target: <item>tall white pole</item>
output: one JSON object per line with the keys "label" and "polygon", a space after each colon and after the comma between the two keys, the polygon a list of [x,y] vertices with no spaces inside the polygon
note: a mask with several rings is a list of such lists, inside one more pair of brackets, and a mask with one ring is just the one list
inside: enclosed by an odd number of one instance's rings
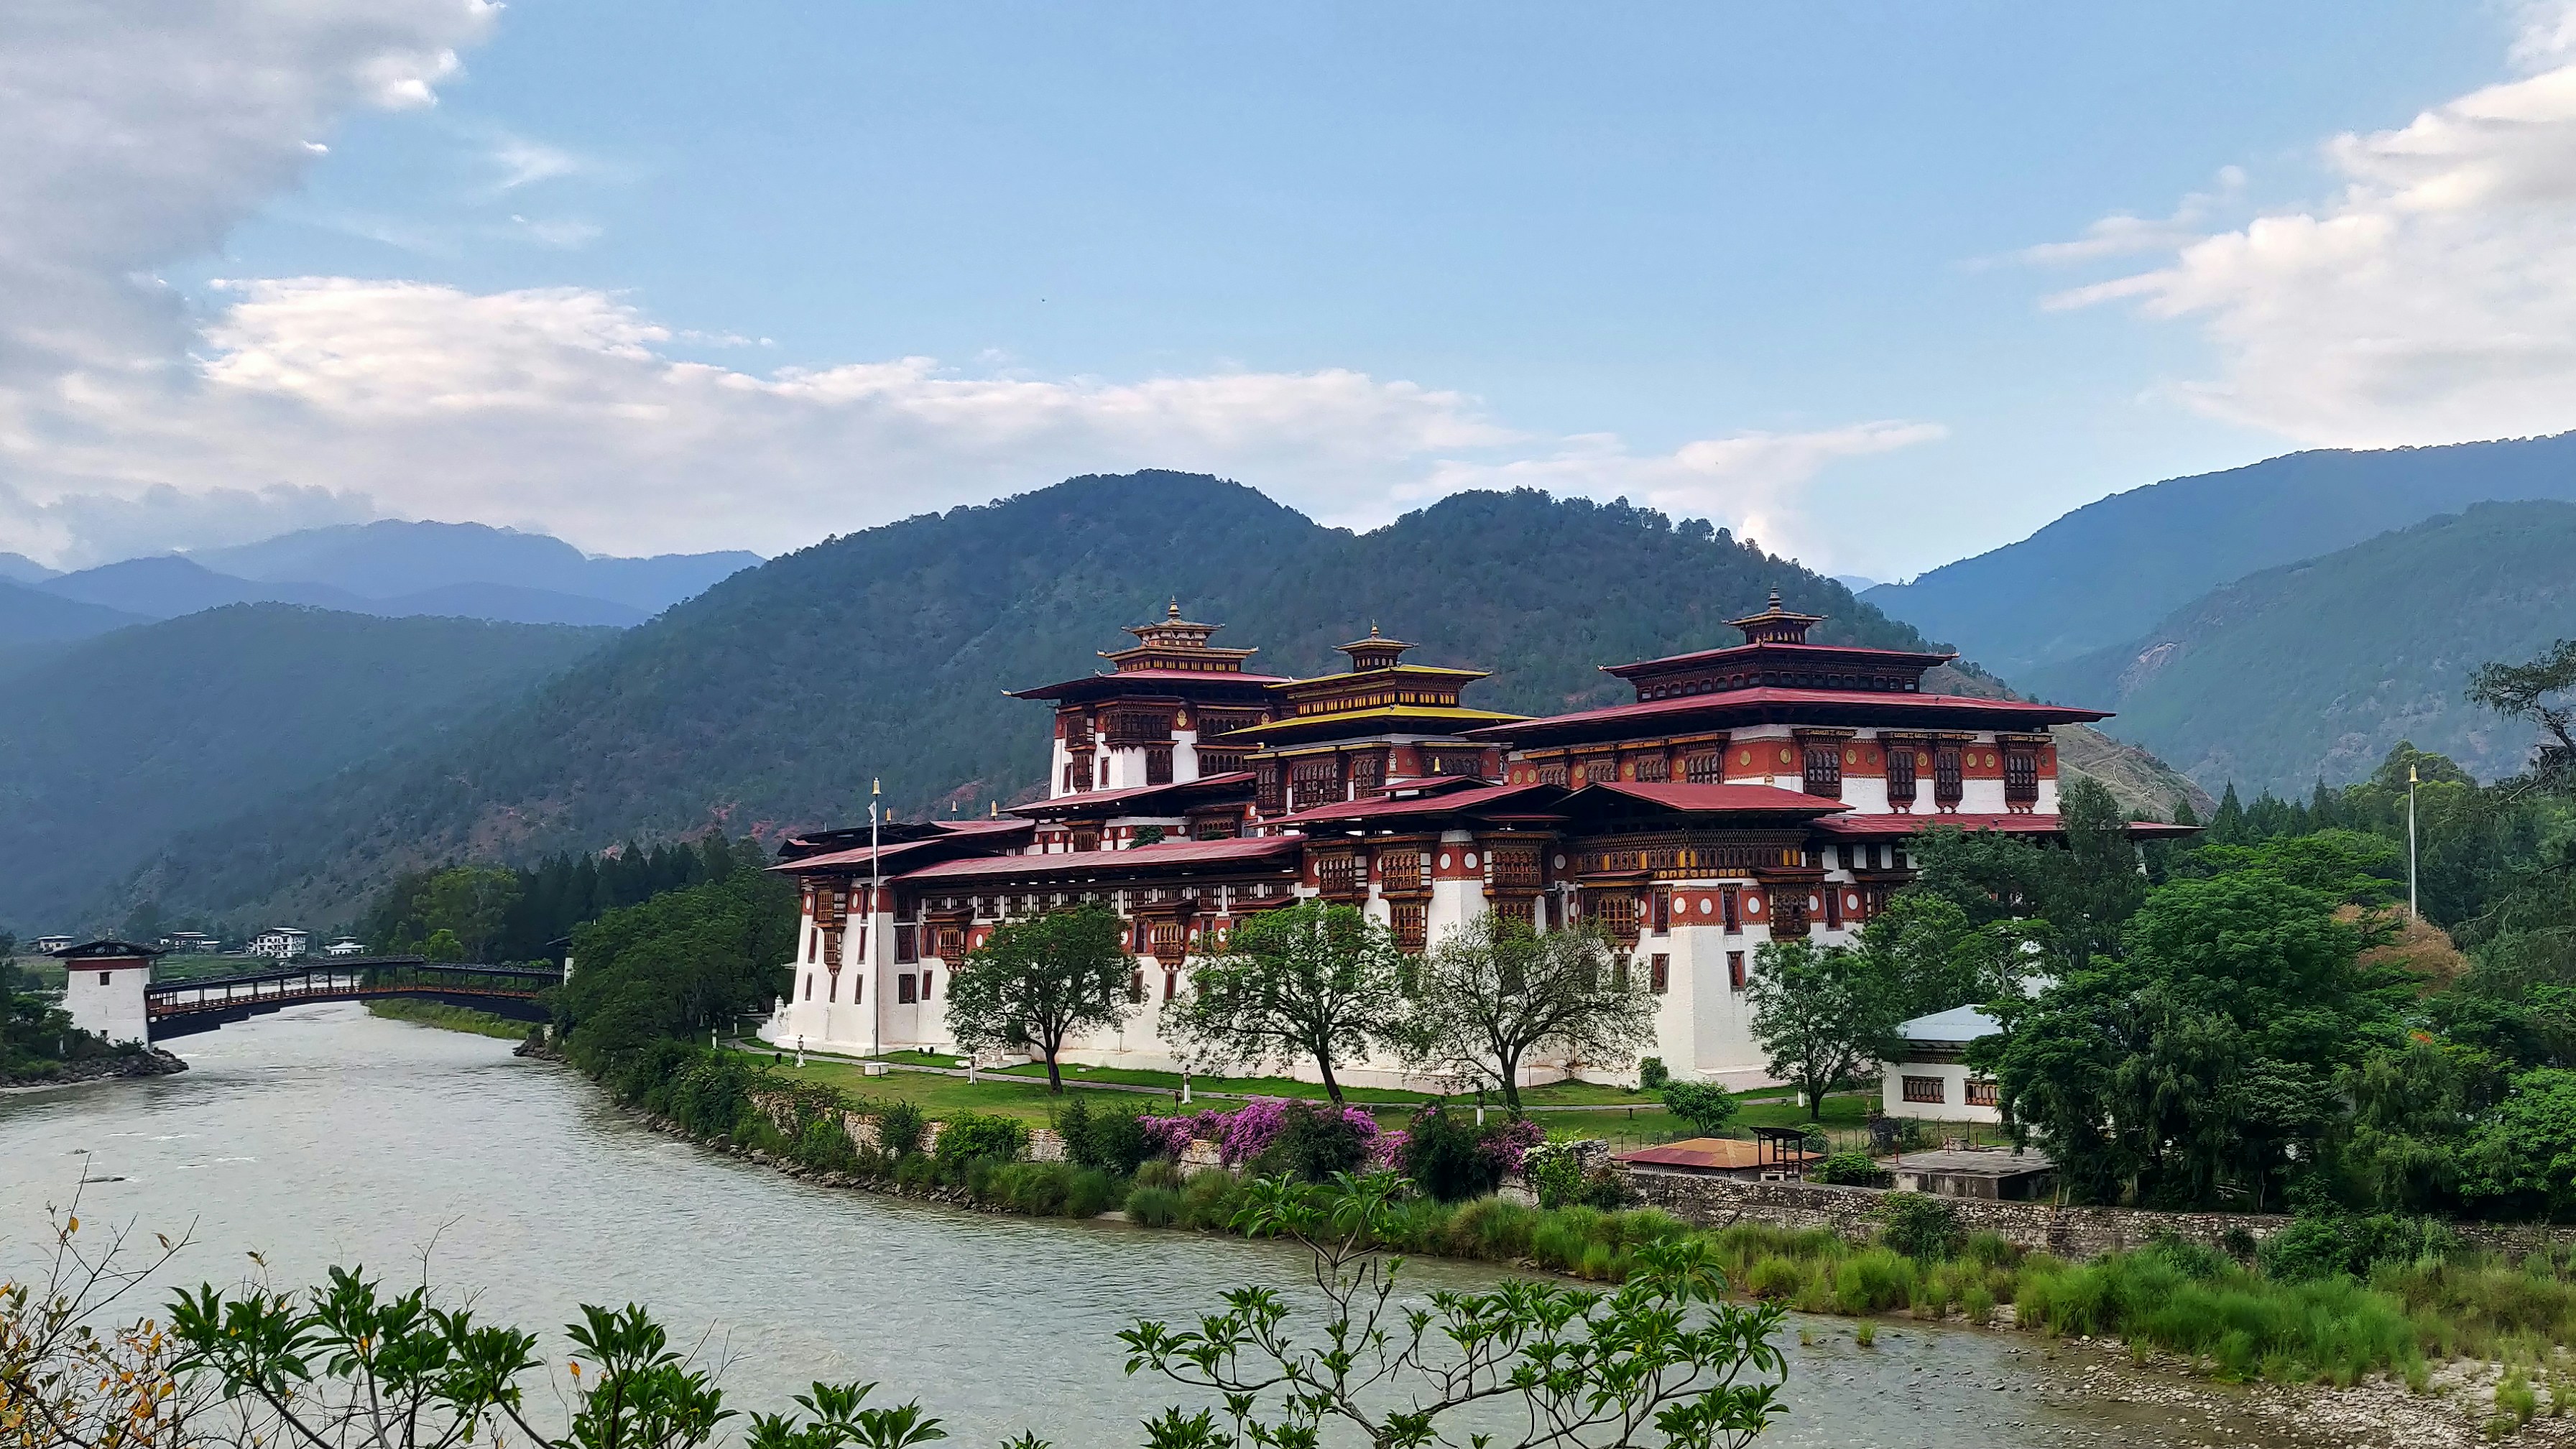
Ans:
{"label": "tall white pole", "polygon": [[867,968],[861,980],[875,979],[879,989],[871,993],[870,1012],[870,1056],[881,1055],[882,960],[877,922],[882,906],[882,869],[880,855],[880,813],[881,779],[872,779],[870,815],[872,885],[868,907]]}
{"label": "tall white pole", "polygon": [[2415,764],[2410,762],[2409,772],[2408,853],[2409,897],[2409,913],[2411,919],[2421,919],[2418,907],[2417,864],[2416,789],[2418,774]]}

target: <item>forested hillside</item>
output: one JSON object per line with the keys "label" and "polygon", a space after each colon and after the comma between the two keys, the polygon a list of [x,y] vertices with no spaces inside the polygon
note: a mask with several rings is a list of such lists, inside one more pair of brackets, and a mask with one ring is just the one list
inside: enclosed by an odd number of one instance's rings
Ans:
{"label": "forested hillside", "polygon": [[1001,693],[1084,673],[1175,596],[1191,615],[1226,625],[1219,643],[1261,648],[1255,668],[1312,673],[1340,663],[1330,648],[1375,624],[1423,645],[1419,658],[1495,670],[1470,698],[1487,707],[1539,712],[1626,697],[1596,665],[1736,640],[1722,621],[1757,608],[1776,586],[1792,606],[1831,616],[1818,638],[1920,648],[1922,640],[1829,581],[1696,523],[1677,526],[1651,512],[1529,493],[1460,495],[1366,536],[1326,529],[1240,485],[1188,474],[1079,478],[1040,492],[839,537],[740,574],[624,636],[549,687],[404,769],[375,772],[180,839],[104,910],[152,895],[169,909],[345,912],[368,887],[401,871],[467,858],[512,861],[719,826],[735,833],[845,821],[862,814],[870,781],[881,777],[896,809],[979,812],[1035,790],[1043,770],[1047,712]]}
{"label": "forested hillside", "polygon": [[[385,619],[273,604],[233,606],[115,632],[68,647],[8,679],[0,731],[0,925],[26,933],[73,929],[77,909],[96,906],[102,883],[122,878],[188,828],[283,804],[297,793],[336,781],[338,789],[591,652],[615,631],[429,618]],[[216,831],[193,838],[189,849],[228,853],[242,842]],[[91,914],[90,924],[111,925],[122,917]]]}
{"label": "forested hillside", "polygon": [[2364,779],[2400,739],[2454,759],[2484,779],[2518,771],[2533,736],[2463,698],[2469,676],[2481,663],[2528,658],[2576,628],[2576,504],[2537,502],[2480,505],[2301,563],[2263,571],[2202,596],[2136,640],[2028,673],[2018,681],[2038,697],[2079,701],[2119,710],[2110,732],[2147,748],[2214,791],[2233,779],[2243,791],[2303,794],[2320,779],[2332,787]]}
{"label": "forested hillside", "polygon": [[2021,542],[1930,571],[1907,585],[1877,585],[1865,599],[2017,683],[2036,665],[2062,661],[2135,638],[2200,595],[2260,570],[2313,557],[2483,501],[2576,500],[2576,433],[2557,437],[2370,452],[2318,451],[2289,455],[2222,472],[2170,480],[2113,496],[2069,513]]}

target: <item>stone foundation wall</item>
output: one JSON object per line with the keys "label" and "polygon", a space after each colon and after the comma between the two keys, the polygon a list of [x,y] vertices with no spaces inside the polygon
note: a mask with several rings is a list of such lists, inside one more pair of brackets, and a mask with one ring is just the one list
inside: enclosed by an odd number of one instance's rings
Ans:
{"label": "stone foundation wall", "polygon": [[[2234,1231],[2259,1241],[2289,1223],[2288,1216],[2220,1213],[2169,1213],[2106,1207],[2061,1207],[2046,1203],[1944,1198],[1954,1208],[1963,1233],[1990,1232],[2024,1249],[2079,1260],[2143,1246],[2165,1234],[2223,1249]],[[1746,1181],[1624,1166],[1621,1170],[1641,1201],[1696,1225],[1719,1228],[1738,1223],[1758,1223],[1795,1230],[1826,1229],[1852,1241],[1866,1241],[1877,1229],[1876,1208],[1889,1194],[1872,1189],[1797,1182]]]}

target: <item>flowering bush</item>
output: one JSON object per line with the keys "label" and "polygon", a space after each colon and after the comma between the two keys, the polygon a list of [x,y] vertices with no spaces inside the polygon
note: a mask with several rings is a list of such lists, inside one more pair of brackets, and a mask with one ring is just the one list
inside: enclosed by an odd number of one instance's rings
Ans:
{"label": "flowering bush", "polygon": [[[1210,1108],[1188,1116],[1139,1118],[1140,1123],[1166,1153],[1177,1157],[1192,1139],[1216,1142],[1223,1163],[1234,1167],[1258,1158],[1277,1142],[1286,1127],[1291,1107],[1307,1105],[1282,1098],[1254,1098],[1231,1112]],[[1373,1116],[1356,1107],[1333,1108],[1316,1103],[1312,1110],[1336,1113],[1372,1149],[1371,1161],[1379,1161],[1380,1130]]]}
{"label": "flowering bush", "polygon": [[1506,1174],[1522,1172],[1528,1152],[1546,1142],[1546,1132],[1537,1122],[1525,1117],[1516,1117],[1503,1125],[1499,1130],[1487,1130],[1483,1145]]}

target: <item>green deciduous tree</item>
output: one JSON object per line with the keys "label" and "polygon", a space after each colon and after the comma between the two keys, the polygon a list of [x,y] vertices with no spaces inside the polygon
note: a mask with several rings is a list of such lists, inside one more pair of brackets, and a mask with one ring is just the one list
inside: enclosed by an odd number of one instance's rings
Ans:
{"label": "green deciduous tree", "polygon": [[1672,1080],[1662,1086],[1660,1096],[1666,1108],[1702,1136],[1716,1135],[1739,1115],[1740,1105],[1732,1093],[1713,1083]]}
{"label": "green deciduous tree", "polygon": [[1395,1036],[1408,1061],[1434,1075],[1457,1077],[1499,1089],[1507,1105],[1518,1111],[1520,1070],[1533,1056],[1546,1055],[1596,1065],[1623,1065],[1653,1039],[1655,1006],[1651,996],[1615,980],[1607,940],[1587,928],[1536,933],[1527,923],[1486,913],[1463,924],[1434,946],[1417,966],[1413,1009]]}
{"label": "green deciduous tree", "polygon": [[1771,1075],[1799,1086],[1814,1118],[1820,1118],[1823,1095],[1856,1079],[1889,1051],[1905,1005],[1869,956],[1843,947],[1820,947],[1806,939],[1767,942],[1756,952],[1756,968],[1746,984],[1753,1037],[1765,1050]]}
{"label": "green deciduous tree", "polygon": [[1332,1101],[1344,1100],[1335,1066],[1362,1058],[1396,1024],[1406,1006],[1401,986],[1406,959],[1387,928],[1352,907],[1311,902],[1250,917],[1236,926],[1224,954],[1202,961],[1191,973],[1188,989],[1162,1007],[1161,1030],[1187,1057],[1212,1065],[1289,1066],[1312,1060]]}
{"label": "green deciduous tree", "polygon": [[1063,1091],[1058,1057],[1065,1041],[1078,1033],[1117,1026],[1131,1008],[1128,996],[1131,965],[1120,917],[1103,906],[1089,905],[1003,924],[952,973],[946,1016],[958,1043],[970,1050],[999,1048],[1037,1053],[1045,1061],[1051,1091]]}
{"label": "green deciduous tree", "polygon": [[753,871],[741,872],[609,913],[574,931],[575,976],[555,993],[555,1019],[576,1062],[598,1075],[655,1039],[701,1034],[763,1010],[789,987],[797,921],[795,889],[779,877]]}

